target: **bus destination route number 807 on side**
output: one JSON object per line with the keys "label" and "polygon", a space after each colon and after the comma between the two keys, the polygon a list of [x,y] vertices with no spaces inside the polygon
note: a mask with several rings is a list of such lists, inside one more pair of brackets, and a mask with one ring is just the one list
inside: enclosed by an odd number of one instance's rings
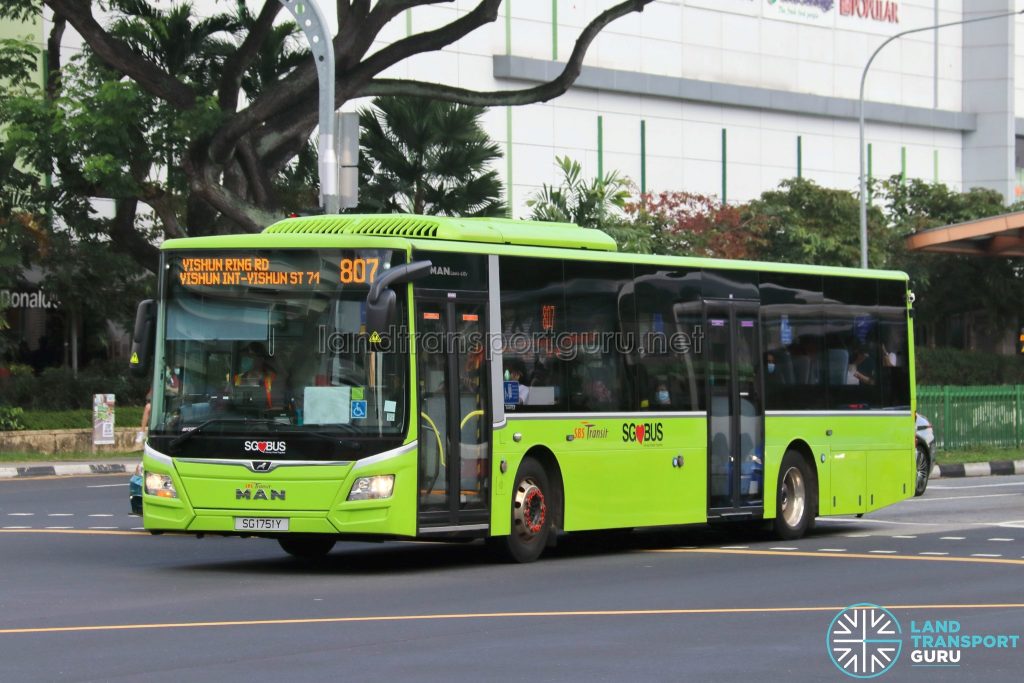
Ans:
{"label": "bus destination route number 807 on side", "polygon": [[338,539],[460,539],[486,537],[517,561],[535,560],[558,532],[734,521],[770,524],[781,538],[799,538],[821,515],[862,514],[914,495],[913,342],[907,277],[904,273],[618,253],[608,235],[574,225],[405,215],[345,215],[286,219],[257,234],[168,240],[162,247],[158,300],[139,304],[130,364],[153,377],[152,419],[144,456],[144,526],[149,531],[275,537],[289,554],[325,555]]}

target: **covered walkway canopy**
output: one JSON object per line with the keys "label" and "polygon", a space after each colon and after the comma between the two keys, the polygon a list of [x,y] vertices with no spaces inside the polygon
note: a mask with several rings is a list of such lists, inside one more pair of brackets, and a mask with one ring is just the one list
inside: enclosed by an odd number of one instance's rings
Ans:
{"label": "covered walkway canopy", "polygon": [[912,251],[938,252],[981,256],[1010,257],[1024,256],[1024,211],[1020,211],[972,221],[924,230],[907,238],[907,248]]}

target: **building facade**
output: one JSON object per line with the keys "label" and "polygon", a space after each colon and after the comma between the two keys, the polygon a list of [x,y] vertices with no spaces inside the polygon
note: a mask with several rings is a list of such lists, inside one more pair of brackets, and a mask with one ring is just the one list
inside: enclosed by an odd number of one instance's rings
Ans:
{"label": "building facade", "polygon": [[[912,29],[1014,11],[1011,0],[658,0],[642,10],[611,23],[590,46],[582,75],[569,92],[547,103],[489,110],[485,127],[506,151],[499,168],[508,186],[512,214],[525,216],[527,196],[558,178],[554,157],[565,155],[581,161],[588,176],[617,169],[644,191],[691,191],[743,202],[797,175],[830,187],[854,190],[858,184],[858,100],[861,74],[872,52],[890,36]],[[1024,70],[1024,17],[1016,16],[916,33],[892,41],[875,59],[866,78],[865,103],[868,176],[878,179],[898,175],[946,183],[954,188],[991,187],[1012,201],[1020,196],[1024,146]],[[386,74],[485,90],[527,87],[557,75],[583,27],[616,0],[504,0],[497,21],[444,50],[416,56]],[[476,0],[413,8],[385,28],[377,46],[444,25],[475,8]],[[224,10],[208,0],[194,3],[200,15]],[[81,40],[70,29],[63,40],[68,53],[74,52]],[[153,0],[168,8],[173,2]]]}

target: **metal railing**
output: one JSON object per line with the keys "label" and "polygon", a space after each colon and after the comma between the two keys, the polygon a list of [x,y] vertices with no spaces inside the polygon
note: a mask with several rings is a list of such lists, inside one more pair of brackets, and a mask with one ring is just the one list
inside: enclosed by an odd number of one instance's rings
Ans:
{"label": "metal railing", "polygon": [[1024,385],[974,386],[918,386],[917,391],[917,411],[930,420],[935,428],[936,448],[947,450],[961,450],[981,447],[1020,448],[1024,442]]}

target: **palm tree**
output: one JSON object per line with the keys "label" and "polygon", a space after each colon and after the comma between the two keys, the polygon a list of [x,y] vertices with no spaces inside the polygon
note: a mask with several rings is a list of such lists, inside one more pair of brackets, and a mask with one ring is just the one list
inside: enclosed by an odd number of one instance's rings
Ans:
{"label": "palm tree", "polygon": [[490,139],[479,123],[484,108],[409,97],[391,96],[374,98],[372,107],[359,110],[361,130],[360,193],[359,210],[373,212],[407,212],[423,214],[473,216],[499,216],[506,212],[501,196],[503,188],[496,171],[488,168],[493,161],[502,157],[499,146]]}

